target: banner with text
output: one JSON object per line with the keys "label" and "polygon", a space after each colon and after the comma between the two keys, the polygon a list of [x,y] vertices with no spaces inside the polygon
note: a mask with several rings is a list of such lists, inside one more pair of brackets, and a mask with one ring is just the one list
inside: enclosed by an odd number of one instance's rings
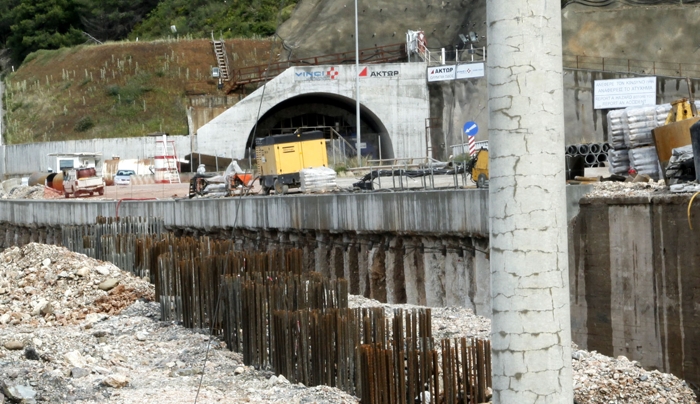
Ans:
{"label": "banner with text", "polygon": [[635,106],[656,105],[656,77],[643,77],[639,78],[598,80],[594,80],[594,109],[614,109]]}
{"label": "banner with text", "polygon": [[[478,63],[461,64],[457,66],[451,65],[446,66],[428,67],[427,72],[428,82],[443,81],[458,79],[476,78],[484,76],[485,69],[483,61]],[[455,73],[455,68],[457,69]]]}

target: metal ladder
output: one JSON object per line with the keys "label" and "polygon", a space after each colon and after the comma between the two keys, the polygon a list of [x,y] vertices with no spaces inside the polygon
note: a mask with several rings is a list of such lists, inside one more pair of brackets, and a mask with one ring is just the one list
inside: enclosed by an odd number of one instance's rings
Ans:
{"label": "metal ladder", "polygon": [[215,40],[212,32],[212,41],[217,62],[220,71],[220,75],[223,81],[227,81],[230,79],[228,59],[223,39]]}
{"label": "metal ladder", "polygon": [[165,161],[166,172],[164,175],[164,179],[170,183],[181,183],[179,172],[177,165],[177,157],[174,144],[174,141],[168,141],[166,136],[164,135],[162,140],[163,148],[163,154]]}

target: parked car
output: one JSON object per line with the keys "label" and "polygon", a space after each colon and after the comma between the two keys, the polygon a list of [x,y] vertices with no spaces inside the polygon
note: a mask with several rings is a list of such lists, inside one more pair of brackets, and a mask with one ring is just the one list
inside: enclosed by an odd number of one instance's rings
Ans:
{"label": "parked car", "polygon": [[95,167],[80,167],[82,168],[72,169],[64,172],[63,185],[65,198],[69,198],[71,195],[76,198],[82,195],[88,194],[92,196],[95,192],[103,196],[105,183],[102,177],[97,175]]}
{"label": "parked car", "polygon": [[119,170],[114,177],[114,184],[117,185],[130,185],[132,175],[135,175],[135,172],[132,170]]}

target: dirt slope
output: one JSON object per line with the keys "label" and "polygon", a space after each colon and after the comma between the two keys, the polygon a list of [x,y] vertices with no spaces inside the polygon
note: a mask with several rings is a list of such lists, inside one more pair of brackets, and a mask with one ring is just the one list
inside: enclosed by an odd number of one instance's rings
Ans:
{"label": "dirt slope", "polygon": [[[216,63],[212,46],[209,40],[178,40],[180,41],[125,42],[91,46],[81,46],[53,51],[41,51],[30,55],[18,71],[8,77],[6,92],[7,129],[6,140],[8,144],[60,140],[139,136],[158,131],[174,134],[187,134],[185,108],[188,103],[187,95],[221,94],[210,74],[210,70]],[[230,63],[235,67],[263,64],[269,60],[270,40],[227,40]]]}

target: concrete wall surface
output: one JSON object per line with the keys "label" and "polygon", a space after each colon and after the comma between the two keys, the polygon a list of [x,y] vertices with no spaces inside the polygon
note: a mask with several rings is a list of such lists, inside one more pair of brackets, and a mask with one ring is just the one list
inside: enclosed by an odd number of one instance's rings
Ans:
{"label": "concrete wall surface", "polygon": [[[289,195],[281,197],[259,197],[154,201],[124,201],[119,208],[119,216],[150,216],[163,217],[167,226],[183,228],[209,229],[222,228],[319,230],[333,232],[346,232],[379,233],[474,236],[487,238],[488,232],[487,192],[483,190],[438,190],[420,192],[317,195]],[[64,225],[93,223],[97,216],[115,216],[117,203],[105,201],[56,201],[0,200],[0,222],[28,225]]]}
{"label": "concrete wall surface", "polygon": [[700,243],[697,232],[700,227],[700,215],[691,215],[693,230],[689,229],[687,214],[689,196],[637,199],[606,200],[582,199],[580,213],[573,223],[570,244],[572,321],[573,340],[583,348],[600,352],[613,357],[623,355],[632,360],[637,360],[645,367],[672,373],[698,386],[700,382],[700,349],[697,343],[700,337],[700,277],[697,270],[700,266]]}
{"label": "concrete wall surface", "polygon": [[[491,317],[488,223],[488,192],[484,190],[439,190],[435,191],[388,193],[233,198],[210,200],[156,201],[123,201],[119,207],[119,216],[161,216],[169,229],[180,235],[205,235],[242,240],[241,248],[263,251],[276,245],[293,246],[304,249],[305,265],[331,277],[343,277],[350,281],[351,292],[393,303],[406,303],[436,306],[461,306],[471,308],[479,315]],[[92,224],[97,216],[114,217],[118,202],[77,200],[66,201],[0,200],[0,250],[6,247],[34,242],[61,244],[63,226]],[[591,189],[587,186],[571,186],[567,188],[570,205],[576,208],[579,196]]]}
{"label": "concrete wall surface", "polygon": [[5,156],[6,152],[6,146],[4,145],[0,145],[0,180],[4,180],[5,179],[6,169],[6,160]]}
{"label": "concrete wall surface", "polygon": [[[60,153],[93,152],[102,153],[103,159],[110,159],[114,156],[118,156],[122,159],[141,159],[156,156],[156,145],[154,137],[143,136],[145,137],[127,138],[95,139],[59,142],[48,142],[11,145],[6,146],[5,158],[1,160],[5,162],[5,175],[10,176],[28,175],[34,172],[41,171],[45,172],[49,166],[55,165],[48,156],[49,153]],[[190,138],[186,136],[172,136],[171,139],[175,140],[176,151],[180,157],[190,153]],[[0,174],[2,174],[2,168],[0,168]]]}
{"label": "concrete wall surface", "polygon": [[[244,157],[249,139],[256,122],[256,118],[260,118],[281,102],[298,96],[311,95],[322,97],[333,97],[346,104],[354,117],[355,83],[356,72],[354,65],[338,65],[336,66],[315,66],[313,70],[324,74],[332,69],[339,74],[332,80],[297,80],[295,74],[297,68],[290,68],[267,83],[264,93],[262,87],[199,129],[197,133],[197,151],[207,154],[215,154],[217,150],[233,150],[234,157]],[[422,63],[361,65],[360,69],[367,67],[372,70],[387,71],[399,71],[398,75],[387,77],[369,77],[360,79],[360,96],[363,120],[370,115],[382,124],[391,140],[395,157],[424,157],[426,152],[425,131],[425,121],[430,115],[426,82],[426,65]],[[260,133],[261,137],[268,133]]]}

